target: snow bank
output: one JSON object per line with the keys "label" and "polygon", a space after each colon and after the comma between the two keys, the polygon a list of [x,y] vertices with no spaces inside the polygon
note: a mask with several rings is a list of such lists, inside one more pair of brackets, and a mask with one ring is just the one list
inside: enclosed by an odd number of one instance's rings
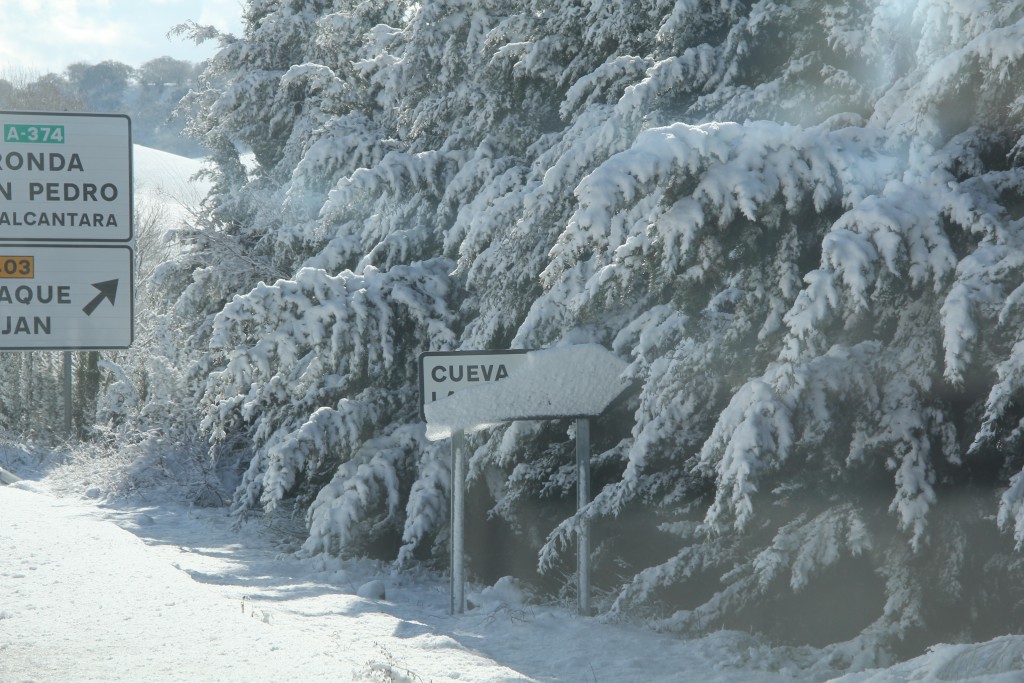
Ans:
{"label": "snow bank", "polygon": [[[171,505],[141,509],[88,505],[47,495],[43,483],[26,481],[0,488],[0,630],[0,681],[38,681],[47,683],[196,681],[236,682],[401,680],[472,683],[547,682],[587,680],[657,683],[810,683],[811,677],[781,670],[776,654],[750,635],[723,631],[698,640],[687,640],[639,628],[579,618],[560,607],[532,604],[527,592],[510,576],[469,593],[476,606],[458,618],[448,614],[447,581],[439,575],[382,575],[380,563],[323,558],[299,559],[266,540],[273,535],[262,523],[232,529],[232,520],[220,510],[190,510]],[[351,594],[374,583],[387,586],[387,596],[367,599]]]}
{"label": "snow bank", "polygon": [[845,676],[830,683],[908,683],[913,682],[1002,683],[1019,683],[1024,680],[1024,636],[1009,635],[978,644],[937,645],[931,648],[927,654],[882,670],[874,670]]}
{"label": "snow bank", "polygon": [[[787,649],[775,650],[749,634],[724,630],[693,641],[640,628],[578,617],[558,607],[533,604],[528,591],[510,576],[468,594],[474,606],[459,618],[447,614],[447,582],[435,575],[381,575],[382,566],[372,562],[296,558],[266,540],[272,535],[262,524],[235,529],[224,512],[167,506],[141,509],[100,507],[45,495],[45,483],[26,480],[0,488],[0,642],[0,681],[44,681],[48,683],[197,681],[238,682],[389,680],[484,682],[585,680],[657,683],[812,683],[826,676],[802,671]],[[922,657],[887,668],[844,676],[833,683],[908,683],[913,682],[1009,683],[1024,680],[1024,636],[1008,636],[975,645],[939,645]],[[387,594],[365,599],[353,594],[387,583]]]}
{"label": "snow bank", "polygon": [[1,467],[0,468],[0,484],[5,485],[13,484],[19,480],[19,478]]}
{"label": "snow bank", "polygon": [[[275,654],[283,647],[294,650],[295,643],[284,643],[261,622],[246,617],[237,607],[147,551],[144,542],[111,524],[96,523],[76,507],[55,505],[53,499],[8,486],[0,497],[0,546],[7,548],[0,562],[0,580],[6,594],[0,620],[0,680],[76,681],[127,680],[144,672],[146,680],[245,680],[251,666],[262,680],[292,675],[291,657]],[[321,663],[311,668],[325,675],[345,655],[294,651],[298,655]]]}
{"label": "snow bank", "polygon": [[0,681],[85,682],[145,681],[247,682],[354,680],[404,680],[379,677],[409,671],[426,680],[507,681],[529,679],[464,647],[452,638],[427,633],[428,629],[370,606],[369,602],[336,587],[304,577],[291,577],[297,562],[252,552],[241,537],[199,515],[172,510],[124,511],[122,523],[139,528],[139,533],[161,535],[149,545],[128,531],[97,517],[100,509],[20,489],[20,484],[0,488],[0,652]]}

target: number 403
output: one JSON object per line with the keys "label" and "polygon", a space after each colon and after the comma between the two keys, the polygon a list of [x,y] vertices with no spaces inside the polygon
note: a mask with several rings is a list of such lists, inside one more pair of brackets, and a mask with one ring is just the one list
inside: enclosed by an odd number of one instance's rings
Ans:
{"label": "number 403", "polygon": [[5,278],[34,278],[34,257],[30,256],[0,256],[0,277]]}

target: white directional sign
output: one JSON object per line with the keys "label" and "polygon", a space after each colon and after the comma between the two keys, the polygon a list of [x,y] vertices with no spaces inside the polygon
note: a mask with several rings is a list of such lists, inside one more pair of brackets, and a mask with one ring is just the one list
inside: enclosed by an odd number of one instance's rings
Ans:
{"label": "white directional sign", "polygon": [[464,613],[465,601],[464,581],[466,432],[503,422],[574,417],[576,421],[577,493],[580,519],[577,525],[578,549],[577,591],[580,614],[590,616],[590,540],[589,523],[581,513],[590,502],[590,418],[601,415],[628,387],[630,382],[624,376],[628,364],[598,344],[582,344],[535,351],[431,352],[420,355],[420,381],[421,411],[427,424],[426,435],[429,440],[451,439],[452,456],[451,479],[451,613]]}
{"label": "white directional sign", "polygon": [[74,350],[127,348],[133,340],[134,262],[132,151],[130,118],[123,115],[0,111],[0,350]]}
{"label": "white directional sign", "polygon": [[127,348],[133,340],[133,251],[129,246],[106,245],[0,244],[0,350],[73,350]]}
{"label": "white directional sign", "polygon": [[[622,375],[628,364],[598,344],[583,344],[528,352],[516,357],[516,365],[501,382],[468,382],[470,366],[476,364],[478,376],[490,364],[492,376],[496,376],[501,357],[482,355],[468,361],[449,360],[435,365],[439,377],[447,372],[449,377],[461,371],[462,381],[452,384],[457,389],[444,397],[438,394],[434,400],[425,402],[423,410],[428,427],[427,436],[433,440],[445,438],[454,430],[464,430],[486,425],[517,420],[594,416],[601,414],[629,385]],[[425,383],[424,371],[429,366],[421,359],[421,383]]]}
{"label": "white directional sign", "polygon": [[121,115],[12,112],[2,111],[0,115],[0,241],[81,242],[128,242],[133,239],[132,148],[129,117]]}

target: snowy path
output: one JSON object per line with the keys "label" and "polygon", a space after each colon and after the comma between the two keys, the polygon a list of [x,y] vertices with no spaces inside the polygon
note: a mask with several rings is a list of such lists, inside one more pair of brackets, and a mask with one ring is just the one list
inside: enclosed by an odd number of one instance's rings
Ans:
{"label": "snowy path", "polygon": [[805,679],[755,669],[761,650],[741,634],[725,634],[695,642],[575,617],[560,609],[523,605],[509,592],[491,588],[474,597],[483,605],[460,618],[447,615],[447,587],[434,578],[396,579],[386,575],[387,599],[379,602],[351,594],[379,568],[370,562],[346,564],[345,569],[318,567],[275,550],[256,529],[234,533],[222,512],[162,508],[130,510],[97,507],[45,495],[28,482],[0,489],[0,681],[277,681],[281,680],[546,681],[699,681],[703,683],[780,683]]}
{"label": "snowy path", "polygon": [[0,489],[0,545],[6,550],[0,561],[0,580],[4,587],[3,609],[0,613],[0,681],[101,681],[130,680],[144,675],[148,680],[272,680],[288,676],[297,669],[293,658],[302,655],[300,670],[315,676],[355,664],[326,634],[300,643],[292,634],[246,616],[231,602],[149,551],[144,543],[112,524],[100,522],[78,506],[62,504],[23,490]]}
{"label": "snowy path", "polygon": [[[447,585],[438,576],[395,577],[373,562],[349,562],[329,567],[282,552],[262,525],[250,524],[235,532],[223,511],[162,506],[146,509],[102,506],[49,496],[39,484],[28,481],[0,487],[0,683],[170,682],[395,681],[654,683],[810,683],[810,676],[787,672],[784,660],[745,634],[721,632],[699,640],[687,640],[577,617],[559,608],[525,604],[514,588],[502,583],[469,596],[479,605],[458,618],[447,614]],[[895,683],[953,681],[964,683],[1019,683],[1024,680],[1024,637],[1010,635],[981,644],[940,646],[920,658],[883,670],[851,674],[833,683]],[[359,587],[376,578],[386,583],[386,600],[357,597]],[[769,672],[773,661],[782,672]]]}

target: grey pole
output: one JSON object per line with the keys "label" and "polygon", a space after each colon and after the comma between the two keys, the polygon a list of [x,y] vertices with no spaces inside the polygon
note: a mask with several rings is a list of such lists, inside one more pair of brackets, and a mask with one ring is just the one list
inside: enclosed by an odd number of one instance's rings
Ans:
{"label": "grey pole", "polygon": [[63,389],[64,411],[64,425],[66,437],[70,440],[72,436],[73,425],[72,424],[72,355],[70,351],[64,351],[63,358]]}
{"label": "grey pole", "polygon": [[451,599],[450,614],[463,614],[465,610],[465,575],[464,571],[465,517],[466,440],[464,431],[456,430],[452,432],[451,443],[452,455],[451,478]]}
{"label": "grey pole", "polygon": [[[590,501],[590,419],[583,417],[576,420],[576,449],[578,488],[578,511],[582,511]],[[588,521],[580,518],[577,537],[578,545],[578,609],[580,615],[591,616],[590,591],[590,530]]]}

